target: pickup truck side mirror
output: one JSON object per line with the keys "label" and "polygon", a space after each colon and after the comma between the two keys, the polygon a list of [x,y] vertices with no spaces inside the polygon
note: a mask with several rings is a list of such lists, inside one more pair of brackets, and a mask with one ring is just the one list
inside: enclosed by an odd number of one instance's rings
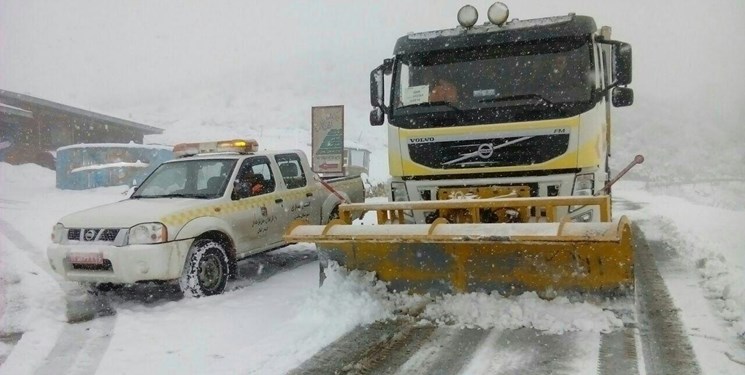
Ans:
{"label": "pickup truck side mirror", "polygon": [[251,189],[250,185],[246,183],[239,180],[235,180],[233,186],[233,191],[231,195],[231,200],[239,200],[251,196]]}

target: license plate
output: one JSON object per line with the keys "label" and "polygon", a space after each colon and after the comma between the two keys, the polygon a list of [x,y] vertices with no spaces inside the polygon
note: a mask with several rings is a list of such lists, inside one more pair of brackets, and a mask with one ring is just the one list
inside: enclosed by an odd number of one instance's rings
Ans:
{"label": "license plate", "polygon": [[70,253],[68,257],[71,263],[80,264],[86,264],[99,265],[103,264],[103,257],[102,253]]}

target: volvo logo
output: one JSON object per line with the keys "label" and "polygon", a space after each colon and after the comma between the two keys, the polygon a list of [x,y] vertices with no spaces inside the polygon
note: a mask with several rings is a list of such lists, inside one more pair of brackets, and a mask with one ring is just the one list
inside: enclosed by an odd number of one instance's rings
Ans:
{"label": "volvo logo", "polygon": [[410,144],[426,143],[430,143],[435,141],[435,138],[433,137],[419,137],[417,138],[410,138],[409,141]]}
{"label": "volvo logo", "polygon": [[485,143],[480,145],[477,150],[477,156],[481,157],[482,159],[486,159],[492,156],[494,150],[493,145],[494,144],[489,143]]}
{"label": "volvo logo", "polygon": [[87,241],[91,241],[95,239],[96,235],[96,231],[93,229],[88,229],[90,230],[86,230],[84,234],[84,239]]}
{"label": "volvo logo", "polygon": [[514,144],[524,141],[533,137],[534,136],[526,136],[515,139],[496,145],[492,143],[484,143],[479,145],[475,151],[461,154],[460,156],[456,158],[443,163],[443,165],[448,165],[465,162],[469,159],[478,157],[482,159],[487,159],[491,158],[495,150],[503,148],[508,146]]}

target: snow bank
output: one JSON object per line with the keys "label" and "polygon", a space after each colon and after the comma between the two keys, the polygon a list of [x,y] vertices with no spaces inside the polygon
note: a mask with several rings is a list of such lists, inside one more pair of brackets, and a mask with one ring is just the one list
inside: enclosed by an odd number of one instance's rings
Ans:
{"label": "snow bank", "polygon": [[[700,186],[699,190],[687,189],[678,192],[687,195],[687,199],[649,194],[633,183],[625,183],[621,189],[617,189],[624,198],[644,206],[639,211],[621,212],[640,224],[648,240],[664,241],[675,248],[677,254],[699,270],[700,282],[707,298],[714,306],[719,316],[729,323],[737,335],[745,337],[745,235],[742,230],[742,224],[745,220],[745,210],[736,208],[745,206],[745,198],[741,196],[729,196],[729,208],[713,207],[693,203],[689,200],[704,200],[709,193],[713,197],[718,197],[716,184],[705,187]],[[699,194],[698,199],[691,196]]]}

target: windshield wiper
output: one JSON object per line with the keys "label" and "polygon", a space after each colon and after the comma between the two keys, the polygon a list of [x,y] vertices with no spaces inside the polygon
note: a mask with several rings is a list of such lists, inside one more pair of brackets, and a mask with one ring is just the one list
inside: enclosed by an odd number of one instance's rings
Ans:
{"label": "windshield wiper", "polygon": [[424,102],[397,107],[397,109],[412,108],[427,108],[431,107],[444,106],[458,113],[462,112],[462,110],[454,105],[450,102],[444,101],[437,101],[433,102]]}
{"label": "windshield wiper", "polygon": [[524,94],[522,95],[517,95],[500,97],[490,98],[483,99],[479,100],[479,103],[489,103],[507,101],[530,100],[536,99],[540,102],[545,103],[549,105],[554,105],[554,103],[537,94]]}

